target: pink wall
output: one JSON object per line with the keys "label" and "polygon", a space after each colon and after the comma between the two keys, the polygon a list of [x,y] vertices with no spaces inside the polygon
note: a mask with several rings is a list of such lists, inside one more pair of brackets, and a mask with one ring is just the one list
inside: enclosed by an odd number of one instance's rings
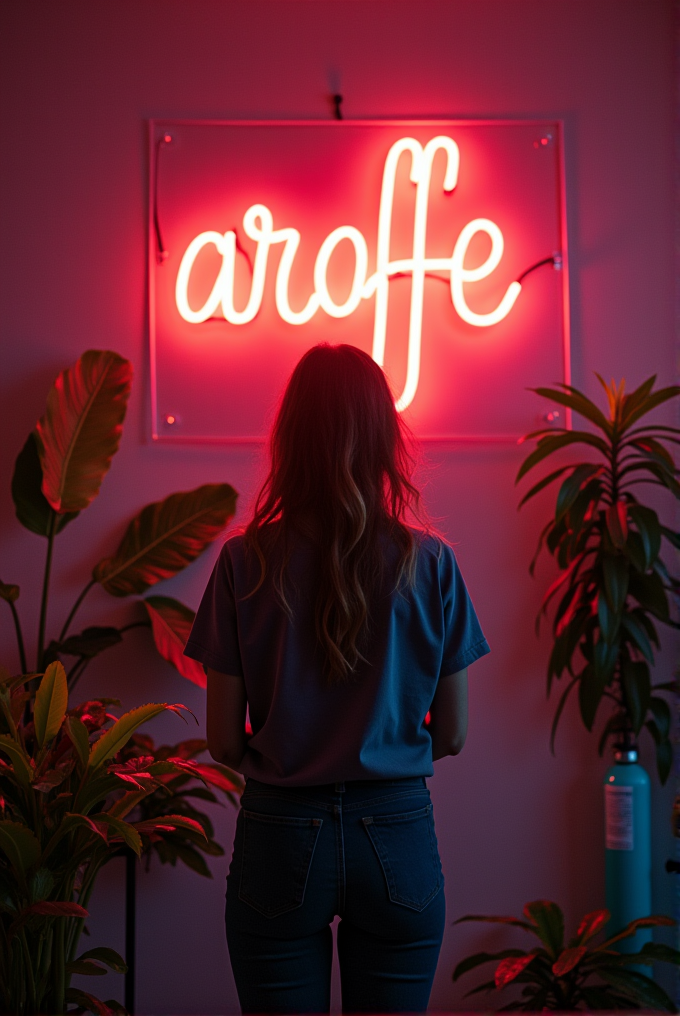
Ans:
{"label": "pink wall", "polygon": [[[30,631],[44,546],[15,523],[8,487],[10,465],[41,410],[52,377],[88,347],[113,348],[133,360],[136,378],[123,444],[98,501],[58,539],[52,624],[60,621],[96,558],[114,546],[132,512],[151,499],[207,481],[228,480],[241,492],[241,519],[260,470],[257,452],[213,447],[153,447],[148,440],[148,380],[145,325],[146,117],[326,117],[329,91],[342,90],[348,118],[428,116],[563,118],[565,123],[575,383],[594,393],[593,370],[638,381],[655,370],[666,384],[676,378],[673,281],[673,29],[671,0],[377,0],[119,1],[109,4],[78,0],[5,0],[2,6],[2,328],[3,483],[0,492],[1,578],[22,584],[20,607]],[[603,903],[601,773],[595,745],[569,709],[553,759],[547,745],[552,706],[544,701],[543,674],[549,643],[534,638],[533,620],[549,568],[532,582],[526,569],[546,502],[517,514],[513,480],[522,452],[511,446],[428,451],[428,504],[456,548],[494,653],[471,670],[471,734],[463,756],[439,762],[432,784],[451,920],[466,912],[512,912],[541,895],[561,901],[570,920]],[[215,882],[156,866],[140,885],[139,1011],[151,1013],[235,1012],[236,1002],[222,935],[224,860],[214,864]],[[153,656],[144,633],[135,632],[84,680],[82,694],[119,694],[125,706],[160,698],[184,701],[203,719],[203,695]],[[460,1006],[461,991],[449,979],[455,962],[469,952],[504,941],[500,934],[448,927],[432,1001],[434,1010]],[[112,865],[103,877],[92,920],[93,939],[122,948],[122,871]],[[670,796],[656,791],[655,908],[671,910],[671,885],[661,866],[671,849],[667,819]],[[195,606],[206,581],[213,555],[207,555],[166,589]],[[135,610],[96,592],[81,615],[82,625],[129,617]],[[2,616],[2,659],[17,666],[6,614]],[[156,724],[157,735],[179,739],[185,732],[175,717]],[[674,661],[670,641],[656,671],[667,680]],[[229,845],[234,815],[217,816],[222,841]]]}

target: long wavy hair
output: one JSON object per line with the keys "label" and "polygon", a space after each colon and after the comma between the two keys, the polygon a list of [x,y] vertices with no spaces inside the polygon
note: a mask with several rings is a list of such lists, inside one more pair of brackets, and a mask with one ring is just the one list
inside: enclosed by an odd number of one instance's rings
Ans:
{"label": "long wavy hair", "polygon": [[286,572],[295,533],[306,533],[315,545],[318,581],[315,593],[315,622],[317,638],[326,662],[326,676],[331,684],[350,680],[363,656],[370,630],[371,604],[384,578],[385,536],[391,537],[397,548],[395,588],[414,579],[418,542],[409,521],[422,522],[419,491],[412,481],[414,458],[410,436],[398,415],[384,372],[368,355],[354,346],[321,344],[310,349],[297,364],[285,389],[270,437],[270,470],[255,502],[254,514],[245,531],[245,544],[255,552],[261,565],[259,588],[272,561],[274,585],[286,611],[291,612],[286,592]]}

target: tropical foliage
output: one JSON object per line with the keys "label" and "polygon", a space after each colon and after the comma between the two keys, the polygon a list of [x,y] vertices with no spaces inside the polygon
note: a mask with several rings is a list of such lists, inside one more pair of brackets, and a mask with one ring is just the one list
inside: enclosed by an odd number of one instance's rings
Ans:
{"label": "tropical foliage", "polygon": [[540,943],[529,951],[511,948],[494,953],[481,952],[460,961],[453,974],[453,980],[482,965],[492,962],[496,964],[494,977],[469,991],[465,997],[481,992],[500,991],[511,985],[523,985],[520,997],[501,1007],[499,1011],[603,1011],[644,1009],[650,1011],[677,1012],[674,1003],[658,984],[640,971],[640,967],[659,962],[680,965],[680,952],[663,944],[647,943],[636,953],[620,953],[613,947],[642,928],[675,924],[666,916],[645,917],[631,922],[621,931],[600,944],[593,944],[611,917],[607,910],[597,910],[584,916],[575,935],[565,945],[563,913],[557,904],[546,900],[538,900],[524,906],[523,917],[467,915],[456,922],[477,921],[517,927],[535,936]]}
{"label": "tropical foliage", "polygon": [[242,785],[239,777],[224,767],[196,761],[206,742],[194,740],[156,750],[151,739],[137,732],[138,726],[165,710],[179,708],[163,704],[143,706],[117,719],[109,710],[119,704],[115,699],[97,699],[68,710],[68,695],[94,658],[121,642],[129,629],[149,627],[157,650],[186,678],[204,687],[204,669],[182,655],[194,614],[185,604],[161,594],[142,597],[138,617],[121,627],[97,625],[72,633],[75,617],[86,596],[97,585],[114,597],[140,596],[196,559],[224,530],[234,513],[237,494],[227,483],[206,484],[188,492],[175,493],[142,509],[130,522],[117,550],[97,563],[55,638],[48,637],[50,583],[56,536],[94,501],[119,446],[132,380],[132,365],[114,352],[91,350],[58,376],[48,396],[46,410],[17,456],[12,479],[12,494],[19,523],[47,541],[34,655],[30,658],[19,613],[20,584],[0,581],[0,598],[6,601],[13,620],[21,675],[0,678],[0,1012],[62,1013],[68,1000],[83,1009],[107,1013],[106,1003],[69,987],[71,974],[102,974],[105,965],[123,971],[125,963],[110,950],[93,950],[75,957],[89,898],[99,868],[123,848],[174,864],[179,860],[204,875],[209,874],[204,855],[222,853],[208,816],[194,806],[201,801],[216,803],[218,794],[235,804]]}
{"label": "tropical foliage", "polygon": [[573,411],[593,425],[593,429],[544,428],[526,436],[538,444],[519,469],[517,482],[550,456],[577,445],[588,450],[588,460],[562,464],[540,480],[521,498],[520,507],[555,481],[561,479],[554,513],[541,532],[531,572],[543,547],[555,558],[561,572],[546,592],[536,626],[553,601],[557,603],[552,625],[554,642],[547,669],[547,690],[550,695],[553,680],[568,676],[555,713],[550,745],[569,694],[577,688],[582,719],[588,730],[592,730],[603,698],[613,704],[600,738],[600,754],[609,736],[635,739],[645,726],[655,742],[657,766],[662,783],[671,770],[670,708],[659,692],[672,690],[674,684],[651,684],[650,670],[659,644],[657,623],[678,627],[671,612],[680,584],[670,573],[661,555],[663,540],[680,549],[680,533],[661,522],[655,509],[641,500],[640,486],[651,485],[680,499],[680,484],[674,458],[666,445],[680,444],[680,430],[676,427],[640,422],[650,412],[680,394],[680,387],[675,386],[654,390],[655,375],[627,395],[624,382],[607,384],[598,376],[606,394],[608,411],[604,412],[575,387],[537,388],[536,393]]}
{"label": "tropical foliage", "polygon": [[[211,787],[221,783],[223,790],[232,773],[223,768],[188,763],[186,750],[177,757],[126,759],[127,747],[141,725],[166,710],[181,714],[185,707],[156,702],[138,707],[117,718],[109,710],[116,702],[101,698],[69,709],[67,679],[63,664],[55,660],[42,675],[0,676],[0,1012],[17,1014],[64,1013],[68,1003],[104,1016],[122,1007],[70,986],[73,974],[102,975],[108,968],[124,973],[126,963],[110,948],[98,948],[76,955],[91,893],[100,867],[125,846],[140,855],[145,844],[159,852],[165,842],[169,851],[182,851],[186,840],[209,845],[204,825],[180,805],[176,813],[144,811],[144,800],[164,791],[172,780],[196,779]],[[236,779],[231,785],[232,793],[238,790]]]}

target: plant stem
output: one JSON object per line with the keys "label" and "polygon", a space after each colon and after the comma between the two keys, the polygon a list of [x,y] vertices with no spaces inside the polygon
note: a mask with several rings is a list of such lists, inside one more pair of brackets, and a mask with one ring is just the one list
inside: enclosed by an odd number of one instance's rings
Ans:
{"label": "plant stem", "polygon": [[69,691],[72,691],[88,665],[91,661],[92,658],[85,657],[80,659],[74,666],[68,675],[68,683]]}
{"label": "plant stem", "polygon": [[48,542],[41,603],[37,649],[36,670],[40,671],[42,667],[48,599],[49,584],[57,516],[55,511],[51,509],[47,536]]}
{"label": "plant stem", "polygon": [[59,635],[59,639],[60,643],[64,639],[72,621],[76,613],[88,592],[96,583],[94,579],[91,579],[84,588],[78,597],[73,606]]}
{"label": "plant stem", "polygon": [[9,605],[12,612],[14,622],[21,669],[21,671],[24,675],[28,670],[24,643],[20,621],[14,601],[10,601]]}
{"label": "plant stem", "polygon": [[64,945],[65,945],[64,936],[65,929],[64,926],[65,918],[61,917],[56,919],[55,924],[54,951],[54,1011],[59,1014],[65,1012],[65,985],[66,979],[65,962],[66,964]]}

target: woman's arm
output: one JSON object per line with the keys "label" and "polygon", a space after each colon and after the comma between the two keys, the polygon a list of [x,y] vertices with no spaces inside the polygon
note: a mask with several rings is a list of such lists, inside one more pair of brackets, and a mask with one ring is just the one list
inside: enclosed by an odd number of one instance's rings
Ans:
{"label": "woman's arm", "polygon": [[208,749],[214,760],[238,770],[246,750],[247,744],[245,725],[247,701],[243,677],[223,674],[207,667],[207,737]]}
{"label": "woman's arm", "polygon": [[430,710],[431,721],[428,729],[432,739],[433,761],[449,755],[457,755],[462,749],[466,740],[468,721],[468,689],[467,668],[459,672],[440,678]]}

